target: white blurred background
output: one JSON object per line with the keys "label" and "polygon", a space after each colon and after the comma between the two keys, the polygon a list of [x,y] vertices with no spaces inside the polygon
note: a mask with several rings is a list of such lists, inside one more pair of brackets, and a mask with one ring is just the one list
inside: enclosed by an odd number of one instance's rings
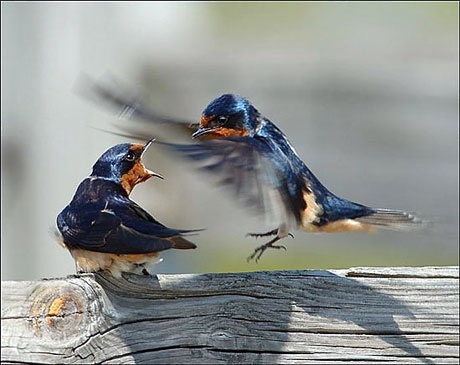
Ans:
{"label": "white blurred background", "polygon": [[295,240],[286,240],[288,252],[267,252],[259,263],[246,264],[246,258],[260,242],[244,237],[246,232],[271,229],[236,205],[228,195],[210,185],[208,180],[157,146],[150,150],[145,164],[166,176],[166,181],[152,180],[137,187],[131,197],[166,225],[181,228],[208,228],[193,240],[200,247],[192,252],[164,252],[165,261],[157,266],[158,272],[244,271],[278,269],[341,268],[356,266],[437,265],[458,265],[458,6],[457,2],[381,3],[83,3],[2,3],[2,280],[17,280],[59,276],[74,273],[74,263],[66,250],[58,246],[51,233],[56,217],[72,197],[79,182],[89,174],[92,164],[108,147],[126,140],[90,128],[108,128],[117,118],[115,113],[86,101],[75,93],[75,83],[83,72],[97,78],[110,72],[134,90],[144,90],[150,104],[163,114],[196,120],[207,103],[221,94],[230,92],[244,95],[283,130],[314,173],[337,195],[368,205],[413,211],[434,223],[430,229],[418,233],[340,234],[310,234],[297,232]]}

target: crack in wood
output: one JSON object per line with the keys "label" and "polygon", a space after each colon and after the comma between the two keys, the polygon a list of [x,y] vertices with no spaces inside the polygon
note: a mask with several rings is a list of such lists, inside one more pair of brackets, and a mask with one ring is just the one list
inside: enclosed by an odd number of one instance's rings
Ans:
{"label": "crack in wood", "polygon": [[[2,282],[2,363],[89,363],[121,362],[232,363],[293,363],[297,362],[382,363],[459,363],[458,267],[429,267],[425,268],[354,268],[346,270],[202,274],[190,275],[159,275],[149,278],[127,275],[120,281],[104,274],[88,274],[31,282]],[[34,320],[45,321],[41,332],[34,332],[26,322]],[[35,316],[30,316],[31,303],[35,303]],[[47,319],[53,319],[52,327],[47,327]],[[81,309],[72,303],[81,300]]]}

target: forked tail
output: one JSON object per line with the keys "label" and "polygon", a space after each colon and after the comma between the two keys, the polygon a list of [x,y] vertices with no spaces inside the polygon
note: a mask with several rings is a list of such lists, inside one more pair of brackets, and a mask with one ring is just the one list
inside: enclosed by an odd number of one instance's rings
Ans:
{"label": "forked tail", "polygon": [[425,227],[427,222],[422,220],[414,215],[403,211],[398,210],[384,209],[373,209],[372,213],[368,215],[355,218],[354,220],[365,224],[369,224],[374,226],[378,228],[396,230],[413,230]]}

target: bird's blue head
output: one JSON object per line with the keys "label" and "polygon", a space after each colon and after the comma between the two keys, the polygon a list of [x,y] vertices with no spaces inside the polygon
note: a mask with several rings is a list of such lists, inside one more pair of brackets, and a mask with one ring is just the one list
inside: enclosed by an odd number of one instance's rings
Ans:
{"label": "bird's blue head", "polygon": [[224,94],[211,102],[203,111],[200,123],[199,128],[193,135],[194,138],[205,134],[215,138],[219,138],[233,136],[252,136],[255,132],[257,125],[257,118],[260,114],[257,110],[248,100],[241,96],[232,94]]}
{"label": "bird's blue head", "polygon": [[148,179],[153,176],[163,178],[162,176],[145,168],[141,160],[144,153],[153,141],[151,140],[144,145],[140,144],[123,143],[112,147],[102,154],[93,166],[91,177],[97,177],[111,180],[121,185],[129,195],[135,185]]}

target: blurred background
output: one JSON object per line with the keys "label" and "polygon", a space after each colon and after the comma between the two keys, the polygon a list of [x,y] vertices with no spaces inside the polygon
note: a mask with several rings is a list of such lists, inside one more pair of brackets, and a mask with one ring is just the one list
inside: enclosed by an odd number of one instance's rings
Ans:
{"label": "blurred background", "polygon": [[68,204],[81,180],[90,173],[92,164],[108,147],[126,140],[91,128],[109,128],[118,118],[113,111],[86,101],[75,93],[75,83],[83,72],[97,78],[111,73],[133,90],[141,91],[149,104],[163,114],[197,121],[207,103],[224,92],[243,94],[284,131],[300,155],[322,182],[337,195],[368,205],[413,211],[434,223],[428,230],[413,233],[383,232],[376,234],[311,234],[296,232],[295,239],[285,239],[288,251],[267,251],[259,263],[246,263],[246,257],[264,241],[245,238],[246,232],[272,229],[234,203],[232,199],[182,161],[153,145],[146,159],[146,166],[166,176],[166,181],[152,180],[137,187],[131,197],[169,227],[208,229],[193,239],[200,246],[196,251],[164,251],[164,261],[156,267],[159,272],[202,272],[272,270],[374,266],[458,265],[458,2],[380,3],[168,3],[2,3],[2,280],[18,280],[74,274],[74,264],[69,253],[58,245],[53,237],[56,215]]}

